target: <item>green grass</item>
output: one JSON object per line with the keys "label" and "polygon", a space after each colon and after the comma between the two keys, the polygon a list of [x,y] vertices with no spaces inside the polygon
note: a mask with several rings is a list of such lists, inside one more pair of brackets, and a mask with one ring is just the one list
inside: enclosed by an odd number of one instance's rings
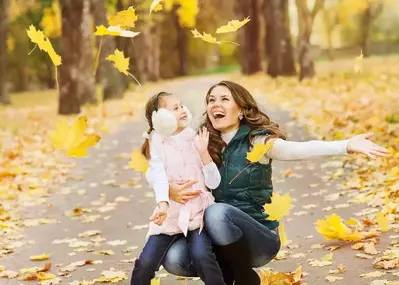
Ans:
{"label": "green grass", "polygon": [[198,75],[208,75],[222,73],[226,73],[235,72],[240,70],[240,65],[236,64],[232,65],[228,65],[220,66],[214,68],[208,69],[203,70],[198,73]]}
{"label": "green grass", "polygon": [[10,94],[11,106],[14,107],[21,107],[47,105],[52,105],[57,103],[58,98],[58,94],[56,90],[50,90],[31,91],[12,93]]}

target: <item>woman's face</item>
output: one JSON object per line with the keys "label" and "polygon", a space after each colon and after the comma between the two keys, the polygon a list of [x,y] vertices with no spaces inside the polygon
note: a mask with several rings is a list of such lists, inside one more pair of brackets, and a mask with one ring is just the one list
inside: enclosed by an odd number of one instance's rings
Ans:
{"label": "woman's face", "polygon": [[239,116],[241,112],[240,108],[235,101],[232,95],[230,90],[224,86],[216,86],[211,92],[208,97],[207,104],[207,115],[211,122],[214,128],[222,133],[228,133],[235,130],[239,128],[240,123]]}

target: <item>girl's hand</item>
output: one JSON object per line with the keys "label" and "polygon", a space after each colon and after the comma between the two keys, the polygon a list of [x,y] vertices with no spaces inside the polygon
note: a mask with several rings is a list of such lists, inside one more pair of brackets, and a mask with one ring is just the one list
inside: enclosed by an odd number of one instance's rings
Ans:
{"label": "girl's hand", "polygon": [[364,154],[370,158],[375,159],[377,155],[378,156],[384,157],[385,156],[389,153],[388,149],[374,143],[370,140],[369,140],[373,135],[373,133],[369,133],[367,134],[363,134],[357,135],[348,140],[349,141],[347,145],[347,149],[346,149],[348,153],[360,153]]}
{"label": "girl's hand", "polygon": [[167,216],[167,211],[169,206],[168,202],[163,201],[158,203],[157,211],[151,216],[149,220],[160,226],[163,223]]}
{"label": "girl's hand", "polygon": [[209,132],[207,131],[206,127],[203,127],[203,128],[199,130],[199,134],[195,137],[194,142],[194,144],[196,148],[200,154],[207,153],[208,151],[209,136]]}

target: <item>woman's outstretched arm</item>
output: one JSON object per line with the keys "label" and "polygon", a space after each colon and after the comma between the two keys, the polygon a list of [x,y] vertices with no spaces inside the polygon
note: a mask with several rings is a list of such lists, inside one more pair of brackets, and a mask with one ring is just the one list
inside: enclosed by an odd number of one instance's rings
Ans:
{"label": "woman's outstretched arm", "polygon": [[286,141],[281,139],[275,139],[271,148],[265,155],[266,157],[271,159],[284,161],[307,160],[327,156],[346,155],[352,153],[361,153],[371,158],[375,158],[377,156],[385,156],[390,152],[385,148],[370,141],[372,134],[361,134],[346,140],[330,141],[314,140],[303,142]]}

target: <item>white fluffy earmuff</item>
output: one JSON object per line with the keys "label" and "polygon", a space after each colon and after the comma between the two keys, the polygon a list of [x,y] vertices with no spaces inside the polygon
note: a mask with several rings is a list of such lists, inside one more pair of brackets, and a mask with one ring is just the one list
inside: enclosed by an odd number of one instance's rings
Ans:
{"label": "white fluffy earmuff", "polygon": [[177,121],[174,114],[170,111],[164,108],[161,108],[157,110],[159,111],[154,111],[152,114],[152,122],[155,133],[156,132],[160,134],[165,136],[169,136],[175,133],[177,129],[178,126]]}
{"label": "white fluffy earmuff", "polygon": [[[155,100],[155,110],[152,114],[152,123],[154,131],[161,135],[168,136],[173,135],[177,131],[178,125],[175,115],[172,111],[164,108],[158,108],[158,99],[165,92],[160,92],[157,96]],[[191,123],[192,119],[192,114],[185,105],[183,108],[187,114],[187,127]]]}

